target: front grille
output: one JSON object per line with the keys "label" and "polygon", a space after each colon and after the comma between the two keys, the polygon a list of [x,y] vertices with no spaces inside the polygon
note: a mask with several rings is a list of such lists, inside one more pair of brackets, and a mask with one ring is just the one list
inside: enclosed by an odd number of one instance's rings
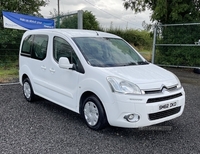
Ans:
{"label": "front grille", "polygon": [[151,98],[147,100],[147,103],[152,103],[164,101],[172,99],[177,98],[182,96],[182,93],[177,93],[179,94],[176,94],[168,96],[155,98]]}
{"label": "front grille", "polygon": [[145,94],[153,94],[162,93],[163,88],[164,88],[168,91],[171,92],[169,91],[173,91],[177,90],[177,86],[167,87],[163,86],[165,87],[160,88],[162,89],[150,90],[144,90]]}
{"label": "front grille", "polygon": [[146,95],[147,94],[153,94],[162,93],[162,91],[160,90],[154,90],[150,91],[144,91]]}
{"label": "front grille", "polygon": [[155,120],[163,118],[176,114],[180,111],[181,107],[178,107],[168,110],[160,112],[149,114],[149,119],[151,120]]}

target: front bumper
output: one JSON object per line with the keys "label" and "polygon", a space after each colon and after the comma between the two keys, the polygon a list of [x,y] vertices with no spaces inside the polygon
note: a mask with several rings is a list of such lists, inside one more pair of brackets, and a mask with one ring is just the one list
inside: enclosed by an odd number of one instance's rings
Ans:
{"label": "front bumper", "polygon": [[[123,127],[128,128],[135,128],[153,125],[156,124],[173,119],[180,116],[183,113],[185,104],[185,93],[183,88],[180,89],[172,92],[166,92],[158,94],[134,95],[127,95],[115,93],[113,93],[114,101],[114,103],[109,103],[109,111],[107,112],[107,116],[109,124],[113,126]],[[136,114],[140,117],[138,121],[136,122],[129,122],[123,117],[130,114]]]}

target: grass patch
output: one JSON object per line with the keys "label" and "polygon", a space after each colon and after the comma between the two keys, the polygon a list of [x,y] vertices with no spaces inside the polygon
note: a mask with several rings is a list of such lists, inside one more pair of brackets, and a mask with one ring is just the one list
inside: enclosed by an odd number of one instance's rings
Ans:
{"label": "grass patch", "polygon": [[18,66],[18,62],[14,62],[13,64],[5,65],[6,64],[1,64],[0,69],[0,83],[12,82],[15,81],[15,83],[18,79],[18,73],[19,75]]}

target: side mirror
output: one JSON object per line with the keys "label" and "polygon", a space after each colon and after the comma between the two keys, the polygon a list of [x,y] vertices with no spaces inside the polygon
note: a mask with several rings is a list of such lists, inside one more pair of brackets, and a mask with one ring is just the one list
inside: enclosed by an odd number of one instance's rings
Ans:
{"label": "side mirror", "polygon": [[73,64],[70,64],[69,59],[65,57],[62,57],[60,58],[58,63],[60,68],[67,69],[72,69],[73,68]]}

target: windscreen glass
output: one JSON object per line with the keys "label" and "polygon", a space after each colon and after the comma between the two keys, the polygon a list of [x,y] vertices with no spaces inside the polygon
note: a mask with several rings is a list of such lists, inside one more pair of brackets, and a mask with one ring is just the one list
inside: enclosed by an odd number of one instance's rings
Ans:
{"label": "windscreen glass", "polygon": [[104,67],[109,67],[124,66],[135,65],[144,64],[148,64],[147,62],[143,60],[133,48],[123,40],[122,39],[114,38],[101,38],[93,37],[95,38],[87,37],[76,37],[78,38],[73,38],[74,41],[82,53],[88,63],[93,66]]}

